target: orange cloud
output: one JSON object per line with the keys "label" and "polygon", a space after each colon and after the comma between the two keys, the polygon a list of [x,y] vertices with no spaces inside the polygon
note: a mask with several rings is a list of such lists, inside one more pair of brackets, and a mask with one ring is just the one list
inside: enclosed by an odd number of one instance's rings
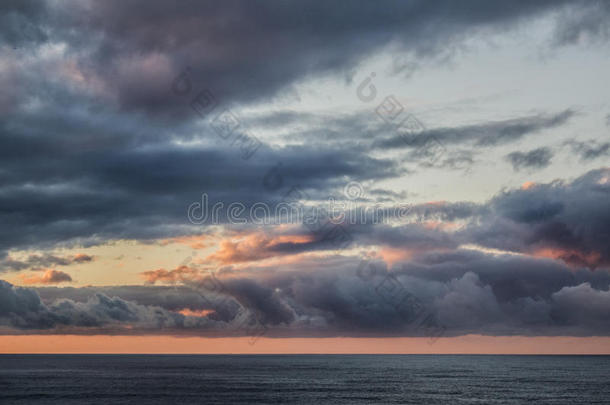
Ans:
{"label": "orange cloud", "polygon": [[191,280],[195,278],[199,275],[199,270],[184,265],[172,270],[159,269],[140,273],[141,276],[145,279],[146,283],[153,284],[159,282],[173,284],[187,280]]}
{"label": "orange cloud", "polygon": [[259,233],[249,235],[239,240],[235,241],[234,239],[224,240],[220,242],[220,249],[206,258],[225,264],[242,263],[244,262],[257,261],[277,256],[297,254],[297,252],[284,251],[277,249],[283,244],[291,244],[296,245],[309,243],[313,241],[312,237],[307,235],[292,235],[270,236]]}
{"label": "orange cloud", "polygon": [[443,200],[439,200],[441,201],[429,201],[424,204],[424,205],[439,206],[443,206],[447,205],[447,202]]}
{"label": "orange cloud", "polygon": [[178,311],[175,311],[185,316],[205,317],[206,316],[216,311],[209,309],[197,310],[193,310],[186,308],[185,308]]}
{"label": "orange cloud", "polygon": [[86,255],[88,254],[79,253],[74,255],[73,254],[72,261],[74,263],[79,263],[90,262],[94,260],[94,256]]}
{"label": "orange cloud", "polygon": [[427,229],[435,230],[439,230],[447,232],[451,232],[456,231],[460,228],[460,224],[453,222],[431,221],[426,221],[421,224]]}
{"label": "orange cloud", "polygon": [[379,255],[388,266],[392,266],[396,262],[405,260],[411,258],[412,252],[405,249],[400,249],[384,247],[379,251]]}
{"label": "orange cloud", "polygon": [[533,252],[534,256],[554,259],[563,261],[569,265],[576,266],[586,266],[594,269],[604,263],[600,253],[594,251],[587,253],[573,249],[551,248],[541,248]]}
{"label": "orange cloud", "polygon": [[536,186],[536,183],[531,181],[530,181],[523,183],[521,187],[522,190],[528,190]]}
{"label": "orange cloud", "polygon": [[47,269],[43,275],[33,275],[29,276],[25,275],[20,275],[21,283],[29,285],[32,284],[55,284],[65,282],[71,282],[72,280],[71,276],[64,272],[51,269]]}
{"label": "orange cloud", "polygon": [[162,240],[159,242],[161,246],[165,246],[169,244],[176,243],[186,245],[194,249],[204,249],[210,246],[209,239],[210,241],[210,236],[206,235],[192,235],[190,236],[184,236],[166,239]]}

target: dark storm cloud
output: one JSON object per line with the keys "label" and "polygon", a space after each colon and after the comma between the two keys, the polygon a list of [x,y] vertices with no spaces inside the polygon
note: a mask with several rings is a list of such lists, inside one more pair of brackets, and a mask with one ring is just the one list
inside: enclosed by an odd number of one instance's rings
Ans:
{"label": "dark storm cloud", "polygon": [[[55,243],[83,238],[95,243],[114,238],[144,238],[167,237],[189,232],[185,211],[190,203],[200,200],[202,192],[209,194],[211,206],[214,202],[240,202],[248,206],[255,202],[278,203],[291,186],[298,186],[314,199],[324,200],[344,187],[347,178],[358,181],[386,179],[406,174],[395,160],[367,157],[368,148],[342,145],[332,147],[319,143],[271,148],[264,146],[248,161],[241,160],[238,152],[226,147],[220,138],[208,128],[199,129],[190,128],[202,145],[185,148],[174,144],[175,137],[162,138],[161,134],[166,128],[147,125],[142,119],[121,117],[102,111],[96,116],[76,111],[59,118],[61,110],[51,107],[38,117],[30,114],[16,115],[10,124],[4,122],[0,136],[3,142],[0,199],[1,216],[8,226],[0,230],[0,247],[51,246]],[[264,179],[273,167],[278,167],[277,172],[282,181],[281,190],[269,190],[264,187]],[[186,124],[177,128],[176,134],[188,133]]]}
{"label": "dark storm cloud", "polygon": [[[291,86],[307,77],[323,74],[343,74],[365,58],[389,45],[393,46],[409,59],[419,59],[448,53],[471,35],[485,31],[503,30],[515,23],[562,8],[567,1],[513,2],[509,5],[475,0],[466,2],[391,1],[378,4],[366,1],[348,2],[312,1],[294,4],[272,1],[228,1],[219,6],[216,2],[186,1],[173,5],[163,1],[129,1],[50,3],[39,2],[11,7],[19,21],[10,25],[22,27],[9,29],[7,36],[28,39],[33,46],[44,42],[66,42],[68,54],[76,59],[78,69],[99,86],[112,102],[126,110],[141,110],[159,116],[185,115],[184,106],[170,94],[170,84],[185,67],[190,66],[194,88],[210,87],[218,98],[227,102],[243,103],[274,96],[280,90]],[[47,35],[31,33],[35,26]]]}
{"label": "dark storm cloud", "polygon": [[[117,328],[131,326],[134,333],[194,333],[204,335],[230,335],[247,333],[242,329],[233,329],[239,322],[235,311],[222,312],[233,305],[255,315],[269,329],[269,336],[370,336],[425,335],[426,331],[413,329],[414,307],[401,304],[401,298],[412,297],[443,325],[448,336],[476,333],[491,335],[563,335],[586,336],[607,334],[610,275],[607,271],[571,270],[558,261],[511,255],[491,255],[474,251],[457,250],[450,252],[430,252],[395,265],[391,272],[382,261],[368,260],[372,267],[361,273],[360,259],[340,256],[307,260],[292,264],[290,269],[281,266],[256,269],[222,280],[223,289],[211,292],[201,278],[177,287],[142,286],[26,289],[3,283],[0,292],[0,317],[2,324],[15,330],[73,330],[78,327],[79,333],[113,333]],[[197,317],[186,317],[174,311],[184,308],[217,310],[219,312]],[[398,292],[389,288],[390,279],[402,286]]]}
{"label": "dark storm cloud", "polygon": [[478,223],[469,227],[465,232],[465,237],[485,246],[518,252],[531,252],[544,251],[573,265],[594,267],[610,265],[610,250],[608,242],[610,235],[610,212],[607,202],[610,197],[610,169],[600,169],[589,172],[569,183],[558,181],[547,184],[539,184],[523,189],[506,191],[495,197],[488,203],[488,213],[481,217]]}
{"label": "dark storm cloud", "polygon": [[[404,290],[400,294],[412,294],[446,328],[445,335],[458,335],[466,333],[540,335],[605,335],[609,333],[607,320],[610,283],[608,241],[610,214],[607,207],[610,172],[604,169],[591,172],[569,183],[557,182],[504,192],[485,204],[451,203],[424,204],[413,207],[411,213],[423,221],[475,221],[453,233],[409,223],[400,227],[361,226],[350,229],[356,240],[364,246],[377,244],[413,252],[411,259],[394,264],[392,276],[384,262],[371,260],[375,272],[359,273],[359,259],[340,256],[309,259],[291,264],[289,269],[267,267],[236,273],[224,282],[223,289],[210,292],[202,278],[184,279],[188,286],[166,287],[132,287],[42,288],[37,290],[44,301],[32,290],[3,286],[3,324],[17,330],[48,330],[80,328],[81,333],[107,333],[130,325],[136,332],[217,334],[226,335],[245,333],[239,326],[236,308],[244,308],[266,324],[272,336],[310,336],[419,335],[427,332],[412,328],[413,307],[396,307],[395,298],[385,284],[396,279]],[[533,255],[492,255],[470,250],[457,249],[459,245],[469,243]],[[192,319],[175,312],[184,308],[195,310],[216,310],[213,314]],[[556,259],[535,257],[539,249],[558,252]]]}
{"label": "dark storm cloud", "polygon": [[[95,111],[75,106],[66,110],[62,104],[52,104],[38,109],[35,114],[26,111],[15,114],[0,125],[1,157],[0,217],[7,226],[0,229],[0,248],[46,245],[88,237],[90,243],[98,243],[110,238],[143,238],[166,237],[188,232],[186,210],[190,203],[200,200],[203,192],[209,195],[211,204],[218,201],[226,203],[239,202],[247,205],[257,202],[274,203],[280,201],[289,186],[299,186],[314,198],[326,199],[334,187],[343,187],[346,178],[359,180],[391,178],[404,173],[397,163],[387,159],[373,158],[354,148],[328,148],[316,143],[272,148],[263,145],[249,161],[242,160],[239,153],[208,127],[201,128],[187,122],[171,127],[149,122],[141,117],[121,115],[103,108]],[[269,191],[264,187],[263,180],[270,169],[280,162],[284,189]],[[176,145],[176,141],[200,141],[199,145],[184,147]]]}
{"label": "dark storm cloud", "polygon": [[573,270],[559,261],[513,254],[497,255],[492,255],[472,250],[456,250],[429,252],[416,256],[413,260],[396,265],[399,273],[427,280],[439,282],[447,282],[453,279],[460,278],[469,272],[475,273],[483,286],[488,284],[499,302],[508,302],[527,297],[537,297],[548,299],[555,292],[566,286],[573,286],[585,283],[590,283],[597,289],[606,290],[610,281],[610,273],[606,271],[593,271],[586,269]]}
{"label": "dark storm cloud", "polygon": [[156,305],[171,311],[176,311],[184,309],[197,310],[209,309],[209,301],[204,298],[201,293],[189,287],[183,286],[108,286],[106,287],[79,287],[81,288],[67,287],[60,288],[54,287],[41,287],[36,289],[42,301],[46,304],[50,304],[60,298],[67,298],[77,302],[85,302],[92,296],[97,293],[103,294],[107,296],[119,296],[128,301],[132,301],[140,305],[149,306]]}
{"label": "dark storm cloud", "polygon": [[[505,251],[557,259],[575,267],[586,267],[592,269],[610,267],[610,211],[607,202],[610,198],[610,169],[605,168],[591,171],[570,182],[556,180],[547,184],[536,184],[518,189],[505,190],[485,203],[460,202],[456,203],[441,202],[411,205],[407,215],[400,219],[408,222],[398,226],[388,223],[370,221],[353,225],[346,221],[342,224],[353,240],[354,246],[379,245],[418,251],[427,251],[437,249],[453,249],[464,244],[473,244]],[[302,244],[298,247],[304,250],[328,249],[328,245]]]}
{"label": "dark storm cloud", "polygon": [[542,147],[526,152],[521,152],[517,151],[509,154],[505,157],[512,165],[514,170],[518,171],[524,168],[527,169],[541,169],[546,167],[550,164],[553,154],[550,148]]}
{"label": "dark storm cloud", "polygon": [[206,319],[188,317],[165,310],[157,306],[144,306],[116,297],[109,297],[103,294],[97,293],[90,297],[84,302],[77,302],[65,298],[59,299],[48,305],[44,304],[34,290],[15,286],[0,280],[0,325],[27,330],[41,330],[57,328],[110,328],[124,326],[131,326],[143,330],[152,329],[157,331],[165,329],[178,329],[196,326],[204,326]]}
{"label": "dark storm cloud", "polygon": [[[66,40],[79,58],[82,67],[101,79],[122,107],[158,113],[176,110],[175,102],[168,95],[168,85],[181,70],[189,65],[199,85],[213,88],[220,98],[242,102],[269,96],[309,75],[339,72],[351,68],[365,57],[391,43],[396,44],[400,50],[420,58],[446,52],[466,37],[482,29],[497,30],[524,19],[539,15],[562,6],[562,1],[518,2],[509,5],[477,1],[455,3],[441,1],[434,5],[422,1],[373,3],[365,1],[354,3],[313,1],[295,4],[257,1],[227,1],[220,6],[213,2],[188,1],[172,4],[163,1],[135,2],[111,1],[107,2],[75,3],[70,7],[58,4],[49,12],[51,16],[40,24],[49,32],[50,40]],[[28,12],[24,20],[35,23],[34,12]]]}
{"label": "dark storm cloud", "polygon": [[[346,177],[359,180],[391,178],[403,173],[396,163],[389,160],[369,157],[353,149],[331,149],[318,146],[291,146],[271,149],[264,146],[249,161],[243,161],[235,150],[224,148],[220,138],[207,128],[198,133],[204,145],[186,148],[172,144],[172,139],[159,139],[154,132],[142,137],[130,136],[129,130],[139,122],[126,120],[114,130],[105,124],[94,127],[95,122],[104,121],[103,117],[95,117],[92,123],[82,123],[83,117],[66,117],[62,124],[52,120],[30,120],[27,125],[5,125],[0,135],[4,142],[2,170],[3,186],[0,190],[0,215],[8,226],[0,230],[0,244],[3,248],[43,244],[49,244],[97,235],[100,241],[110,238],[147,238],[173,236],[185,231],[182,227],[188,225],[186,210],[190,203],[200,200],[202,193],[208,193],[211,204],[220,200],[225,203],[238,202],[249,205],[255,202],[275,203],[288,188],[271,192],[263,186],[264,177],[275,164],[283,162],[280,173],[286,186],[293,185],[309,190],[310,196],[325,199],[333,188],[342,186]],[[54,134],[42,132],[43,125]]]}
{"label": "dark storm cloud", "polygon": [[[360,181],[386,179],[405,173],[394,160],[368,157],[367,142],[349,144],[349,138],[367,141],[378,128],[367,121],[338,116],[324,134],[325,117],[310,116],[298,142],[317,138],[306,146],[278,147],[266,144],[247,162],[239,160],[239,153],[207,127],[202,128],[198,115],[188,106],[190,101],[202,88],[210,88],[224,107],[263,100],[305,79],[325,74],[342,74],[389,44],[419,58],[441,53],[481,30],[496,30],[561,7],[561,2],[520,2],[507,5],[476,1],[469,3],[440,2],[432,8],[428,2],[346,3],[310,2],[294,4],[241,1],[218,3],[188,1],[172,4],[160,1],[140,2],[109,1],[64,3],[14,2],[3,4],[9,23],[2,25],[2,39],[22,47],[0,75],[5,90],[0,98],[0,112],[9,118],[0,124],[0,218],[5,225],[0,232],[0,250],[54,245],[59,242],[99,243],[111,238],[144,238],[167,237],[190,232],[184,209],[206,191],[214,201],[275,202],[282,198],[260,186],[271,165],[281,162],[285,183],[306,188],[313,198],[324,199],[348,179]],[[569,111],[549,117],[539,116],[462,130],[476,135],[453,135],[439,131],[446,141],[468,139],[494,143],[561,124],[573,114]],[[189,96],[172,93],[172,82],[189,65]],[[266,122],[267,127],[285,125],[295,120],[295,113],[285,112]],[[177,146],[192,141],[202,142],[198,147]]]}
{"label": "dark storm cloud", "polygon": [[[465,244],[473,244],[504,251],[550,258],[563,261],[573,267],[606,268],[610,267],[610,253],[607,242],[610,234],[610,212],[607,205],[610,189],[610,172],[607,168],[589,172],[571,182],[557,181],[546,184],[531,184],[524,188],[503,191],[486,203],[460,202],[456,203],[438,202],[413,205],[398,215],[391,216],[397,207],[389,206],[382,210],[385,220],[381,220],[362,208],[343,212],[344,216],[334,218],[344,233],[348,235],[351,247],[381,246],[412,252],[422,252],[440,249],[454,249]],[[303,226],[296,234],[310,237],[307,241],[276,242],[274,238],[279,235],[272,230],[257,238],[255,245],[230,242],[232,249],[211,256],[227,263],[257,261],[271,257],[320,250],[334,250],[338,247]]]}

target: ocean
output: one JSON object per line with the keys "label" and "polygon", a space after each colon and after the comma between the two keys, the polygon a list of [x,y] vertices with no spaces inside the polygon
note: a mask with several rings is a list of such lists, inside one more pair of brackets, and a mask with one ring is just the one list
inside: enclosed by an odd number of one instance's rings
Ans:
{"label": "ocean", "polygon": [[526,356],[504,355],[0,355],[0,404],[168,404],[272,404],[285,403],[308,404],[540,404],[610,404],[610,356]]}

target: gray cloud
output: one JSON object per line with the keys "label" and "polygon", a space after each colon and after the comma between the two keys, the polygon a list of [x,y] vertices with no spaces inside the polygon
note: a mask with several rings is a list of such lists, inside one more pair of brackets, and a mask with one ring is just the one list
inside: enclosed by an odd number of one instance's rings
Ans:
{"label": "gray cloud", "polygon": [[27,269],[37,269],[56,266],[67,266],[75,264],[79,264],[93,261],[95,257],[84,254],[79,254],[72,256],[65,256],[65,257],[53,255],[53,254],[46,253],[41,255],[30,255],[24,260],[16,260],[9,257],[6,257],[0,261],[0,272],[10,270],[17,271]]}
{"label": "gray cloud", "polygon": [[489,202],[487,213],[480,218],[477,225],[472,225],[465,230],[463,236],[485,246],[518,252],[534,252],[546,249],[554,252],[557,257],[571,264],[593,267],[610,265],[610,252],[607,241],[610,234],[610,212],[606,203],[610,192],[610,172],[607,168],[592,171],[569,183],[558,181],[547,184],[539,184],[526,189],[510,190],[496,196]]}
{"label": "gray cloud", "polygon": [[[170,5],[162,1],[134,2],[109,1],[102,4],[73,2],[70,7],[44,2],[32,2],[25,5],[9,5],[18,22],[11,24],[5,35],[34,45],[47,41],[63,41],[68,44],[70,54],[77,58],[79,67],[89,75],[103,82],[103,87],[122,108],[160,114],[181,114],[175,102],[168,94],[169,83],[188,65],[199,86],[211,87],[220,99],[243,102],[270,96],[309,75],[334,74],[353,68],[360,60],[389,45],[395,45],[404,54],[419,59],[446,53],[470,36],[482,31],[502,30],[512,24],[562,8],[565,1],[516,2],[509,6],[478,1],[454,3],[439,0],[432,8],[428,2],[416,1],[406,2],[392,1],[379,5],[363,1],[349,5],[319,1],[288,5],[281,2],[229,1],[220,6],[212,2],[185,1],[178,5]],[[97,66],[104,60],[104,70]],[[37,33],[34,27],[46,34]]]}
{"label": "gray cloud", "polygon": [[[541,16],[578,11],[576,18],[566,17],[556,36],[560,44],[575,43],[584,34],[605,38],[607,6],[599,3],[550,1],[501,2],[471,1],[352,3],[315,1],[302,3],[231,1],[222,3],[188,1],[172,4],[161,1],[55,2],[11,1],[0,4],[0,48],[11,55],[0,70],[0,116],[0,249],[1,271],[75,264],[87,261],[43,255],[13,261],[8,250],[99,243],[112,239],[150,239],[202,232],[186,222],[186,207],[206,192],[214,202],[277,203],[292,185],[298,185],[318,201],[334,193],[349,180],[376,182],[408,173],[396,159],[369,155],[369,151],[410,148],[408,159],[419,157],[416,150],[432,136],[443,144],[470,148],[432,165],[461,168],[473,162],[472,148],[504,145],[567,123],[576,113],[571,110],[458,127],[429,129],[419,138],[390,137],[370,142],[373,134],[386,134],[379,124],[349,116],[330,117],[281,112],[251,124],[284,131],[282,146],[264,140],[254,159],[243,161],[235,147],[223,142],[189,106],[196,93],[208,87],[224,109],[272,100],[307,79],[326,76],[345,77],[363,60],[392,47],[410,68],[415,60],[443,60],[472,36],[497,32]],[[609,250],[608,170],[593,171],[570,183],[557,182],[502,193],[486,203],[423,204],[413,207],[413,217],[465,223],[455,233],[420,224],[350,226],[357,247],[378,246],[417,251],[412,260],[396,264],[394,277],[448,328],[448,333],[608,335],[607,319]],[[274,335],[406,335],[420,332],[409,329],[413,308],[398,311],[376,288],[388,278],[388,267],[375,261],[379,272],[364,280],[355,273],[359,260],[341,256],[295,264],[289,269],[263,269],[262,275],[239,275],[227,281],[222,293],[206,291],[200,280],[176,287],[143,286],[27,289],[0,282],[0,325],[15,330],[68,331],[74,333],[166,333],[235,334],[241,308],[272,326]],[[459,249],[464,243],[529,255],[557,252],[556,259],[475,253]],[[329,248],[315,240],[310,243],[273,245],[272,255]],[[275,191],[264,187],[263,180],[271,167],[280,161],[283,184]],[[587,159],[607,154],[607,145],[584,145],[577,152]],[[173,80],[189,65],[188,90],[172,93]],[[544,165],[544,156],[515,155],[521,166]],[[184,316],[178,310],[216,310],[208,316]],[[371,194],[398,200],[403,196],[377,190]],[[293,131],[291,125],[301,120],[303,128]]]}
{"label": "gray cloud", "polygon": [[494,122],[490,122],[453,128],[441,128],[429,129],[418,135],[399,135],[375,142],[373,146],[383,149],[406,148],[414,148],[421,147],[431,139],[435,139],[442,144],[457,144],[470,143],[476,146],[496,146],[516,141],[526,136],[563,125],[576,114],[571,109],[559,113],[548,115],[541,114]]}
{"label": "gray cloud", "polygon": [[5,42],[16,48],[25,43],[44,41],[48,38],[41,24],[48,18],[46,5],[43,2],[35,0],[8,0],[1,3],[0,8],[0,43]]}
{"label": "gray cloud", "polygon": [[517,151],[506,155],[506,159],[512,164],[514,170],[518,171],[522,169],[541,169],[546,167],[550,164],[553,154],[550,148],[546,147],[542,147],[526,152],[521,152]]}
{"label": "gray cloud", "polygon": [[[223,288],[212,292],[202,278],[179,287],[143,286],[26,289],[2,283],[0,293],[0,318],[3,325],[19,330],[60,330],[82,333],[115,333],[130,326],[132,333],[178,333],[226,336],[247,333],[238,327],[238,308],[255,315],[268,328],[270,336],[405,336],[426,334],[425,330],[413,329],[412,321],[418,311],[416,307],[401,304],[403,297],[412,296],[446,328],[445,333],[450,336],[471,333],[494,335],[516,334],[529,335],[607,335],[608,331],[607,313],[610,278],[608,271],[572,270],[559,262],[515,255],[492,255],[474,251],[456,250],[452,252],[429,252],[395,265],[391,272],[382,261],[371,260],[372,271],[358,273],[360,259],[348,257],[312,258],[293,265],[291,269],[276,267],[261,268],[222,280]],[[185,316],[175,311],[186,308],[218,310],[207,315]],[[397,291],[391,290],[389,282],[400,284]],[[322,266],[324,271],[309,271]]]}
{"label": "gray cloud", "polygon": [[81,328],[89,328],[112,327],[123,325],[130,325],[144,329],[180,328],[186,326],[190,318],[152,306],[148,307],[123,300],[117,297],[109,297],[99,293],[92,296],[85,302],[76,302],[69,299],[59,299],[48,305],[44,304],[34,290],[15,286],[0,280],[0,324],[18,329],[43,329],[67,327]]}
{"label": "gray cloud", "polygon": [[[350,213],[346,213],[346,221],[341,224],[353,240],[354,246],[379,245],[418,251],[427,251],[441,248],[454,249],[463,244],[474,244],[505,251],[533,255],[545,255],[577,267],[597,268],[610,266],[610,252],[607,241],[610,236],[610,211],[606,203],[610,192],[610,170],[606,168],[591,171],[570,182],[557,180],[547,184],[535,184],[528,187],[503,191],[484,204],[467,202],[418,204],[410,207],[406,223],[399,226],[385,223],[374,224],[370,219],[365,223],[349,224]],[[332,249],[329,245],[319,244],[317,242],[298,244],[298,251]],[[453,231],[434,226],[434,224],[442,224],[453,227]]]}
{"label": "gray cloud", "polygon": [[[187,149],[168,144],[171,139],[163,141],[146,140],[144,152],[137,141],[131,146],[121,131],[100,127],[94,129],[76,119],[70,132],[63,132],[64,123],[57,125],[58,136],[52,141],[35,126],[45,124],[50,130],[57,123],[39,122],[34,119],[28,123],[29,130],[21,132],[9,127],[0,135],[6,147],[3,151],[3,170],[0,174],[4,181],[0,191],[1,216],[8,226],[0,230],[0,248],[45,245],[98,235],[100,242],[109,238],[144,238],[165,237],[192,231],[187,229],[186,207],[205,192],[211,197],[211,204],[220,201],[226,204],[238,201],[247,205],[257,202],[266,202],[273,206],[290,185],[309,190],[313,197],[326,198],[333,189],[342,185],[346,177],[359,180],[391,178],[404,173],[397,163],[387,159],[372,158],[352,149],[327,149],[317,146],[290,146],[274,149],[260,148],[255,159],[244,161],[235,150],[223,148],[222,139],[213,133],[204,134],[219,145]],[[286,187],[282,190],[267,191],[262,183],[265,175],[276,162],[283,162],[281,173]],[[76,152],[63,147],[72,143],[102,145]],[[80,126],[84,133],[71,133]]]}
{"label": "gray cloud", "polygon": [[584,42],[603,41],[607,41],[610,37],[610,24],[608,23],[610,15],[610,7],[607,2],[601,1],[591,1],[581,3],[578,7],[562,11],[555,29],[555,34],[554,41],[556,45],[577,45]]}
{"label": "gray cloud", "polygon": [[[285,184],[299,185],[316,198],[325,198],[347,180],[366,181],[392,178],[407,173],[396,160],[368,156],[371,134],[380,129],[365,120],[347,116],[338,117],[327,127],[328,117],[309,116],[303,136],[320,141],[301,146],[263,145],[254,160],[242,161],[237,150],[217,136],[188,105],[200,89],[210,88],[224,108],[269,99],[306,78],[327,74],[343,75],[360,61],[391,45],[406,55],[423,58],[442,54],[470,36],[485,30],[495,31],[563,7],[562,1],[518,2],[508,6],[500,4],[440,2],[432,8],[425,2],[390,2],[380,5],[361,2],[357,6],[314,1],[290,6],[280,3],[233,1],[222,4],[188,1],[173,6],[161,1],[137,2],[72,3],[70,7],[53,2],[31,2],[4,3],[8,23],[2,25],[2,41],[20,46],[17,51],[32,57],[14,59],[0,74],[6,103],[0,100],[0,113],[9,118],[1,123],[0,220],[7,225],[0,230],[0,252],[11,248],[52,247],[58,243],[99,243],[112,238],[150,238],[174,236],[194,232],[185,219],[185,208],[205,191],[217,201],[268,202],[272,204],[280,198],[260,185],[270,166],[282,161]],[[455,129],[440,129],[434,133],[446,142],[471,140],[480,144],[497,144],[564,123],[574,114],[570,110],[550,116],[523,117],[516,120]],[[173,94],[172,82],[189,65],[189,95]],[[281,127],[304,117],[282,111],[263,125]],[[470,156],[450,157],[443,163],[447,168],[472,162]],[[177,146],[194,141],[201,142],[195,147]]]}
{"label": "gray cloud", "polygon": [[592,140],[587,142],[572,141],[565,143],[570,146],[573,152],[579,155],[581,160],[590,160],[598,158],[604,156],[610,155],[610,142],[600,143],[596,141]]}

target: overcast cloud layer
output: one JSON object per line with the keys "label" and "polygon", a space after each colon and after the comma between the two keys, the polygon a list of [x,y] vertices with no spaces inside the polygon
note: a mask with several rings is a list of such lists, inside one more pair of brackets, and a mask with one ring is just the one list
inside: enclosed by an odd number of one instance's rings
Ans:
{"label": "overcast cloud layer", "polygon": [[[0,280],[0,326],[5,333],[175,333],[223,336],[263,333],[273,336],[383,336],[487,334],[494,335],[608,335],[610,331],[610,178],[608,137],[592,131],[573,139],[557,138],[594,113],[568,100],[557,108],[526,111],[516,108],[470,120],[451,120],[423,126],[415,134],[397,130],[377,116],[382,95],[372,104],[363,96],[378,89],[360,84],[362,67],[379,60],[390,66],[390,75],[413,83],[415,73],[450,67],[477,39],[512,38],[533,27],[546,31],[541,53],[581,46],[608,46],[610,5],[596,1],[527,1],[495,2],[471,1],[322,2],[229,1],[223,2],[109,1],[99,2],[7,1],[0,4],[0,147],[0,278],[20,273],[21,286]],[[207,194],[210,204],[239,202],[248,209],[258,202],[273,207],[292,199],[297,188],[299,204],[320,205],[333,198],[359,214],[368,206],[380,204],[392,214],[383,222],[350,223],[347,219],[332,224],[344,237],[340,242],[301,223],[290,227],[250,223],[230,227],[226,213],[218,217],[222,235],[240,234],[221,241],[212,255],[172,268],[153,268],[141,274],[142,284],[99,287],[40,287],[78,280],[72,270],[100,259],[89,254],[57,254],[56,249],[106,245],[124,239],[156,245],[169,238],[209,236],[213,224],[188,221],[187,208]],[[484,200],[412,202],[410,193],[394,186],[416,176],[442,177],[485,173],[479,164],[490,156],[506,166],[505,179],[539,173],[561,164],[573,174],[506,188],[499,179]],[[285,100],[301,100],[300,86],[322,90],[328,83],[350,89],[356,107],[324,112],[324,105],[281,108]],[[237,124],[230,135],[220,124],[222,116]],[[349,184],[362,188],[356,197],[349,195]]]}

